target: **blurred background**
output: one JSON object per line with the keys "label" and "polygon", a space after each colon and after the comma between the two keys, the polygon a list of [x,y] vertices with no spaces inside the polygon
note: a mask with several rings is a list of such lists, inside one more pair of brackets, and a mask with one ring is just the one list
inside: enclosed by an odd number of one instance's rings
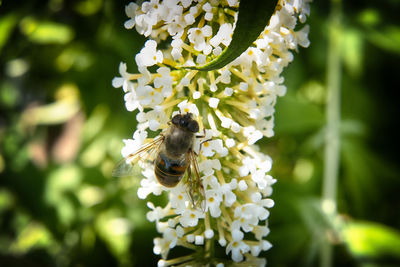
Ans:
{"label": "blurred background", "polygon": [[[158,259],[152,251],[155,226],[146,220],[146,200],[139,200],[136,193],[140,179],[129,178],[117,179],[111,177],[111,170],[119,159],[123,138],[131,138],[135,127],[135,114],[125,110],[122,90],[111,87],[111,79],[118,75],[119,61],[127,62],[129,72],[135,72],[134,57],[146,41],[133,30],[128,31],[122,26],[126,19],[124,8],[129,1],[95,0],[3,1],[0,7],[0,266],[155,266]],[[341,143],[337,201],[338,215],[333,221],[326,217],[320,207],[322,193],[328,39],[330,5],[328,1],[314,1],[309,21],[311,46],[296,53],[294,62],[284,71],[288,93],[276,105],[275,137],[260,141],[261,149],[275,160],[271,174],[278,179],[273,195],[276,205],[271,211],[269,222],[271,232],[268,238],[275,246],[264,254],[270,266],[321,266],[320,248],[327,240],[333,244],[332,266],[400,266],[400,167],[398,163],[399,141],[399,109],[396,100],[399,95],[400,29],[398,18],[400,3],[395,0],[379,1],[344,1],[342,9],[341,49]],[[180,249],[174,249],[172,255],[179,255]]]}

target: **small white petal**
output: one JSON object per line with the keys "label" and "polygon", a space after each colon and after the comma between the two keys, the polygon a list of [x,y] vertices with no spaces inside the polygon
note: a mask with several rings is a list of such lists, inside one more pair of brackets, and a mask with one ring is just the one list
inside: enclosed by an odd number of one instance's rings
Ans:
{"label": "small white petal", "polygon": [[226,146],[229,148],[233,147],[235,144],[235,143],[234,139],[230,138],[228,139],[226,139],[225,142]]}
{"label": "small white petal", "polygon": [[213,108],[217,108],[220,100],[217,98],[211,97],[209,100],[209,106]]}
{"label": "small white petal", "polygon": [[248,83],[242,82],[239,84],[239,89],[243,91],[247,91],[248,89]]}
{"label": "small white petal", "polygon": [[229,87],[226,87],[224,91],[224,94],[227,96],[232,96],[233,92],[233,89]]}
{"label": "small white petal", "polygon": [[212,92],[216,92],[218,88],[215,83],[214,83],[210,85],[210,89]]}
{"label": "small white petal", "polygon": [[211,21],[213,17],[213,13],[207,13],[205,14],[205,18],[207,21]]}
{"label": "small white petal", "polygon": [[201,97],[201,93],[197,91],[193,93],[193,99],[199,99]]}
{"label": "small white petal", "polygon": [[214,233],[212,229],[207,229],[209,230],[206,230],[204,234],[205,236],[205,238],[210,239],[214,236]]}
{"label": "small white petal", "polygon": [[159,129],[160,125],[160,123],[156,120],[150,120],[149,123],[149,129],[153,131],[155,131]]}
{"label": "small white petal", "polygon": [[218,56],[222,53],[222,48],[219,46],[218,46],[214,49],[213,50],[213,55]]}
{"label": "small white petal", "polygon": [[239,132],[241,128],[239,124],[235,122],[232,122],[231,128],[234,133],[238,133]]}
{"label": "small white petal", "polygon": [[164,267],[168,266],[168,265],[167,261],[166,261],[162,259],[158,261],[157,266],[158,267]]}
{"label": "small white petal", "polygon": [[190,80],[187,78],[185,77],[181,79],[181,84],[184,86],[188,86],[190,84]]}
{"label": "small white petal", "polygon": [[189,234],[186,236],[186,240],[190,243],[193,243],[195,239],[195,236],[193,234]]}
{"label": "small white petal", "polygon": [[206,62],[206,56],[202,54],[199,54],[196,59],[196,63],[201,64],[205,64]]}
{"label": "small white petal", "polygon": [[248,187],[245,181],[243,180],[241,180],[238,184],[238,186],[240,191],[244,191],[247,190]]}
{"label": "small white petal", "polygon": [[212,5],[211,7],[210,3],[206,2],[208,3],[205,3],[202,7],[203,10],[207,12],[210,12],[212,9]]}
{"label": "small white petal", "polygon": [[198,245],[203,245],[204,243],[204,237],[200,235],[196,235],[195,238],[195,244]]}
{"label": "small white petal", "polygon": [[234,241],[238,241],[242,240],[244,236],[243,232],[242,232],[239,230],[233,230],[232,233],[232,237]]}
{"label": "small white petal", "polygon": [[221,246],[224,247],[225,247],[227,242],[225,238],[220,238],[218,241]]}

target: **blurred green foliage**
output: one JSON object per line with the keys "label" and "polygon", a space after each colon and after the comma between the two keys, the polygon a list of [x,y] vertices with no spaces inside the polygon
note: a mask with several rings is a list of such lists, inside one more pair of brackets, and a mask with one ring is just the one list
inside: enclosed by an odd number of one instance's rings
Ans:
{"label": "blurred green foliage", "polygon": [[[146,39],[134,32],[123,28],[125,1],[89,0],[9,1],[0,1],[0,266],[155,266],[157,259],[152,253],[153,239],[157,234],[154,225],[145,220],[146,202],[137,198],[136,192],[140,179],[131,178],[113,179],[110,174],[115,162],[119,161],[123,138],[130,138],[135,128],[135,114],[125,111],[122,90],[112,88],[111,79],[118,74],[119,61],[126,61],[131,73],[136,70],[133,60]],[[323,164],[326,82],[327,28],[328,2],[314,1],[309,19],[311,47],[301,50],[284,73],[289,94],[279,100],[276,107],[275,138],[261,140],[261,149],[274,159],[272,175],[278,179],[273,196],[276,206],[271,210],[269,239],[275,247],[265,253],[269,266],[319,266],[319,247],[327,239],[335,245],[334,266],[400,266],[400,199],[397,194],[400,187],[398,159],[399,141],[397,96],[399,87],[398,66],[400,55],[400,26],[396,20],[400,6],[398,2],[389,0],[376,3],[372,1],[343,1],[343,57],[341,146],[341,162],[338,192],[338,218],[326,218],[320,207]]]}

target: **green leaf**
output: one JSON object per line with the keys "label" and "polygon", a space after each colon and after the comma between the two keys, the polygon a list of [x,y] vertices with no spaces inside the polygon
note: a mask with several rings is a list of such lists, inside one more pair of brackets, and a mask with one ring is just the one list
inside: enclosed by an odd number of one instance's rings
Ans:
{"label": "green leaf", "polygon": [[369,222],[354,222],[345,226],[343,233],[344,240],[353,254],[360,257],[369,257],[376,258],[390,256],[397,258],[400,258],[400,233],[396,230],[381,224]]}
{"label": "green leaf", "polygon": [[342,51],[343,61],[347,68],[347,72],[352,75],[356,76],[360,75],[363,69],[363,40],[362,33],[355,29],[343,29],[342,42],[343,47]]}
{"label": "green leaf", "polygon": [[221,68],[228,64],[241,55],[258,37],[262,32],[268,23],[275,10],[276,5],[278,1],[276,0],[265,0],[261,1],[253,0],[240,0],[238,19],[233,33],[231,42],[220,55],[205,65],[198,67],[188,67],[188,68],[197,70],[208,71]]}
{"label": "green leaf", "polygon": [[17,22],[17,17],[15,14],[11,13],[11,14],[4,16],[0,18],[0,51],[7,41],[11,34],[13,29]]}
{"label": "green leaf", "polygon": [[31,17],[27,17],[22,20],[20,26],[21,24],[21,29],[24,34],[28,37],[31,42],[42,44],[65,44],[71,41],[74,37],[74,33],[73,29],[69,26],[65,24],[58,23],[50,21],[38,21]]}
{"label": "green leaf", "polygon": [[386,26],[382,29],[372,29],[367,33],[367,37],[370,42],[379,47],[382,49],[395,53],[400,54],[400,27],[392,25],[388,25],[390,26]]}

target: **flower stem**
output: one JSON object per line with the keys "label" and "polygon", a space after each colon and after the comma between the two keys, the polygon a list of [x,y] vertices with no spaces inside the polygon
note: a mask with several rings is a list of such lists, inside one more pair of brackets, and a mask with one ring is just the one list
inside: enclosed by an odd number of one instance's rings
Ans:
{"label": "flower stem", "polygon": [[[322,208],[328,218],[333,220],[337,211],[337,199],[336,201],[338,172],[340,155],[340,100],[341,78],[341,50],[340,52],[341,41],[340,37],[341,33],[341,0],[331,0],[331,8],[329,24],[329,35],[328,40],[329,46],[328,50],[327,73],[327,88],[326,111],[326,129],[325,140],[324,163],[324,172],[322,194]],[[330,267],[333,263],[333,247],[326,238],[321,250],[321,259],[320,266],[325,267]]]}

